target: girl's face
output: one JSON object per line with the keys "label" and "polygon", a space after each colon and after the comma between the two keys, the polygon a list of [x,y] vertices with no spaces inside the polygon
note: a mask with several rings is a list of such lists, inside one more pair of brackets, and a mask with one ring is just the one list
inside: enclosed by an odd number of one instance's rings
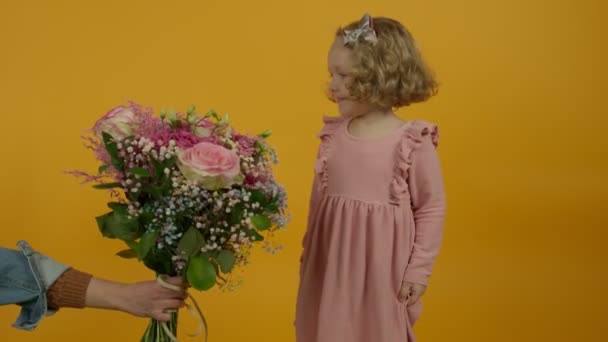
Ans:
{"label": "girl's face", "polygon": [[360,116],[372,110],[370,105],[359,101],[353,98],[347,88],[352,79],[351,74],[353,67],[352,54],[351,50],[344,46],[341,37],[337,37],[329,51],[328,58],[328,67],[331,80],[328,88],[332,98],[338,106],[341,115],[350,116]]}

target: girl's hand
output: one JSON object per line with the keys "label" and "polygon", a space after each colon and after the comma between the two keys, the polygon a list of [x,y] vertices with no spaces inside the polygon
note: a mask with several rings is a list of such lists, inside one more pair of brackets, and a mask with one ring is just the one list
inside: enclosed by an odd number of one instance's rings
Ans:
{"label": "girl's hand", "polygon": [[416,284],[407,282],[403,282],[401,289],[399,293],[399,299],[402,303],[406,303],[408,306],[413,304],[417,302],[426,291],[426,286],[424,285]]}

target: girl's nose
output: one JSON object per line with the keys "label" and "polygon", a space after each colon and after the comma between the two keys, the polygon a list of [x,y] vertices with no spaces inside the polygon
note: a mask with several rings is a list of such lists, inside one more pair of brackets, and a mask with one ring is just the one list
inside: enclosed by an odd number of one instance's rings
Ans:
{"label": "girl's nose", "polygon": [[337,85],[335,79],[332,79],[330,83],[329,84],[329,89],[332,94],[333,95],[337,90]]}

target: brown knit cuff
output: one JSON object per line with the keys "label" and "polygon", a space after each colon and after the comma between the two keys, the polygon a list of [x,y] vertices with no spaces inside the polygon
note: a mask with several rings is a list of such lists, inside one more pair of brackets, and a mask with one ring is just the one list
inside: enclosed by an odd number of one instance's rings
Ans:
{"label": "brown knit cuff", "polygon": [[69,268],[57,279],[47,291],[47,306],[52,309],[56,310],[62,307],[83,308],[85,307],[86,292],[92,277],[92,275],[87,273],[81,272],[73,268]]}

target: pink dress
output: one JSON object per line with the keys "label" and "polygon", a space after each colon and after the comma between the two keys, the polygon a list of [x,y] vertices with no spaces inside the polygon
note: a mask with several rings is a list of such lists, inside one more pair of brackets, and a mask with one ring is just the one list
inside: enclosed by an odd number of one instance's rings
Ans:
{"label": "pink dress", "polygon": [[370,138],[354,137],[347,131],[350,119],[341,117],[326,117],[324,127],[319,135],[321,139],[311,199],[307,230],[304,238],[296,312],[296,342],[415,342],[412,327],[422,310],[421,300],[409,307],[397,298],[403,280],[426,285],[441,243],[445,206],[445,197],[439,161],[436,151],[438,140],[438,126],[422,121],[411,121],[385,136]]}

